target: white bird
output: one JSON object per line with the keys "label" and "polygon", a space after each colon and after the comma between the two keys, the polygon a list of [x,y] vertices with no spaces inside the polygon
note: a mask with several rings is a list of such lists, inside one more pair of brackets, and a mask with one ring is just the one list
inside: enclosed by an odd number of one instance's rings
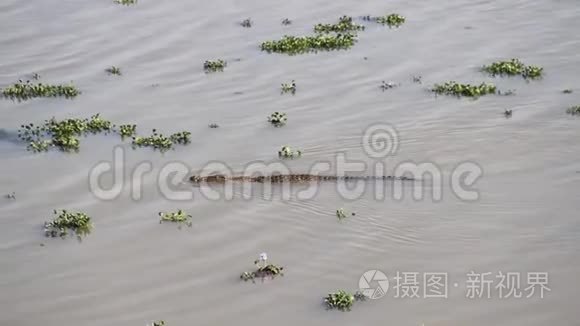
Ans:
{"label": "white bird", "polygon": [[266,264],[268,258],[266,253],[264,252],[260,254],[258,260],[255,261],[256,266],[259,263],[263,263],[263,266],[260,267],[263,267],[267,266],[267,262]]}

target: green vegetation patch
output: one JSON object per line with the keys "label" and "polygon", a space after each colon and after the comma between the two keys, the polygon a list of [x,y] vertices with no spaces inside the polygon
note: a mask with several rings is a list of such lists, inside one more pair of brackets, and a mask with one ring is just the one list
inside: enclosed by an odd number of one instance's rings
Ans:
{"label": "green vegetation patch", "polygon": [[123,139],[127,137],[132,137],[136,135],[136,127],[138,127],[134,124],[125,124],[119,126],[119,133]]}
{"label": "green vegetation patch", "polygon": [[179,132],[168,136],[158,133],[156,129],[152,129],[152,135],[147,137],[134,136],[132,141],[133,147],[150,147],[154,149],[159,150],[162,152],[172,149],[175,144],[181,144],[183,145],[191,143],[191,133],[186,131]]}
{"label": "green vegetation patch", "polygon": [[360,292],[356,292],[352,294],[344,290],[340,290],[333,293],[329,293],[324,299],[326,306],[330,309],[337,309],[343,311],[350,311],[355,301],[363,301],[367,298]]}
{"label": "green vegetation patch", "polygon": [[161,217],[160,222],[161,223],[166,222],[170,222],[184,224],[188,226],[188,227],[192,227],[192,216],[187,214],[183,210],[179,210],[176,212],[159,212],[159,216]]}
{"label": "green vegetation patch", "polygon": [[273,125],[276,127],[281,127],[285,125],[287,121],[287,117],[286,113],[280,112],[274,112],[268,117],[268,121]]}
{"label": "green vegetation patch", "polygon": [[204,70],[207,72],[212,72],[223,71],[226,66],[227,66],[227,62],[221,59],[216,59],[218,60],[208,60],[204,62]]}
{"label": "green vegetation patch", "polygon": [[39,83],[32,83],[29,81],[24,82],[20,79],[18,82],[2,90],[2,95],[7,98],[13,99],[24,100],[40,97],[58,97],[73,98],[80,94],[80,92],[74,85],[54,85]]}
{"label": "green vegetation patch", "polygon": [[344,208],[339,208],[336,212],[338,219],[343,219],[349,216],[354,216],[357,215],[353,212],[349,214],[348,214]]}
{"label": "green vegetation patch", "polygon": [[55,209],[53,214],[57,216],[50,222],[45,222],[44,229],[45,235],[48,237],[58,237],[56,236],[64,237],[71,233],[71,232],[80,237],[84,236],[90,233],[93,227],[91,219],[87,214],[79,212],[69,212],[63,209],[60,212]]}
{"label": "green vegetation patch", "polygon": [[537,79],[542,77],[543,69],[542,67],[530,65],[526,65],[518,59],[514,58],[506,61],[501,61],[495,62],[490,65],[483,66],[482,71],[486,72],[494,76],[504,76],[502,75],[513,76],[520,75],[526,79]]}
{"label": "green vegetation patch", "polygon": [[106,69],[105,70],[108,74],[115,75],[122,75],[120,68],[115,66],[113,66]]}
{"label": "green vegetation patch", "polygon": [[450,81],[443,84],[436,84],[432,90],[434,92],[438,94],[451,95],[457,96],[459,97],[463,96],[470,97],[478,97],[484,95],[490,94],[494,94],[498,91],[495,85],[490,83],[482,83],[479,85],[464,84],[458,83],[454,81]]}
{"label": "green vegetation patch", "polygon": [[291,36],[285,35],[281,40],[268,41],[261,43],[261,49],[270,53],[274,52],[276,53],[297,54],[320,51],[327,51],[345,49],[352,47],[356,42],[356,35],[348,33],[339,33],[335,35],[331,34],[320,34],[313,36]]}
{"label": "green vegetation patch", "polygon": [[287,146],[283,146],[279,152],[278,153],[279,158],[287,159],[291,159],[298,158],[302,156],[302,152],[299,150],[292,149],[291,147]]}
{"label": "green vegetation patch", "polygon": [[297,86],[294,80],[293,80],[289,83],[282,83],[281,85],[281,89],[282,93],[290,93],[295,94],[297,87]]}
{"label": "green vegetation patch", "polygon": [[137,2],[137,0],[114,0],[114,2],[118,4],[127,5],[136,4]]}
{"label": "green vegetation patch", "polygon": [[360,30],[364,30],[364,26],[353,22],[353,18],[348,16],[344,16],[339,18],[339,22],[335,24],[324,24],[320,23],[314,26],[314,31],[318,33],[329,33],[333,32],[338,33],[355,32]]}
{"label": "green vegetation patch", "polygon": [[566,112],[571,115],[579,115],[580,117],[580,105],[576,105],[578,106],[573,106],[567,109]]}
{"label": "green vegetation patch", "polygon": [[394,13],[389,15],[378,17],[373,18],[376,22],[384,25],[388,25],[390,27],[398,27],[405,23],[406,19],[405,17],[399,14]]}

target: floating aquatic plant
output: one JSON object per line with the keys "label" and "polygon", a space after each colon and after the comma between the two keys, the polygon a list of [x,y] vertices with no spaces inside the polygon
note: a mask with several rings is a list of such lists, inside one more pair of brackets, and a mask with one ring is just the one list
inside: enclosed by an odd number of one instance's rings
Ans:
{"label": "floating aquatic plant", "polygon": [[394,13],[386,16],[376,17],[374,19],[376,22],[384,25],[388,25],[390,27],[398,27],[404,23],[405,23],[406,19],[404,16]]}
{"label": "floating aquatic plant", "polygon": [[114,0],[115,3],[125,5],[136,4],[137,2],[137,0]]}
{"label": "floating aquatic plant", "polygon": [[457,96],[476,97],[489,94],[495,94],[497,90],[495,85],[488,83],[481,83],[480,85],[462,84],[458,83],[454,81],[450,81],[443,84],[436,84],[432,90],[434,92],[438,94],[453,95]]}
{"label": "floating aquatic plant", "polygon": [[292,21],[290,19],[286,18],[282,20],[282,25],[288,25],[292,24]]}
{"label": "floating aquatic plant", "polygon": [[50,222],[45,222],[44,231],[46,236],[57,237],[57,236],[64,237],[72,232],[78,236],[79,238],[90,233],[92,229],[92,224],[91,219],[87,214],[79,212],[69,212],[64,209],[60,211],[54,210],[55,218]]}
{"label": "floating aquatic plant", "polygon": [[538,66],[526,65],[518,59],[514,58],[506,61],[500,61],[492,63],[491,65],[483,66],[482,70],[494,76],[499,75],[506,75],[511,76],[520,75],[526,79],[536,79],[541,77],[543,72],[543,68]]}
{"label": "floating aquatic plant", "polygon": [[213,124],[209,124],[209,128],[216,129],[214,128],[219,128],[219,125],[215,123],[211,123]]}
{"label": "floating aquatic plant", "polygon": [[102,119],[99,114],[95,114],[88,119],[67,119],[59,121],[54,118],[47,120],[41,125],[35,125],[31,123],[27,125],[22,125],[18,132],[18,137],[22,140],[28,142],[28,149],[35,152],[47,151],[51,147],[55,147],[66,152],[78,151],[80,146],[79,137],[90,133],[94,134],[104,132],[108,132],[113,130],[113,126],[110,121]]}
{"label": "floating aquatic plant", "polygon": [[217,59],[219,60],[208,60],[204,62],[204,68],[206,72],[212,72],[223,71],[226,66],[227,66],[227,62],[221,59]]}
{"label": "floating aquatic plant", "polygon": [[269,277],[273,278],[279,275],[283,275],[283,267],[272,264],[267,263],[267,253],[261,253],[258,259],[253,263],[258,267],[255,271],[249,272],[245,272],[240,275],[240,278],[245,281],[251,280],[253,283],[256,278],[260,278],[265,279],[263,278]]}
{"label": "floating aquatic plant", "polygon": [[35,80],[39,80],[41,78],[40,74],[36,73],[33,73],[31,77],[31,78]]}
{"label": "floating aquatic plant", "polygon": [[422,76],[412,76],[412,80],[414,84],[415,83],[422,84]]}
{"label": "floating aquatic plant", "polygon": [[[346,218],[349,214],[347,214],[347,213],[343,208],[339,208],[336,212],[337,217],[340,219]],[[355,216],[355,213],[353,212],[349,215]]]}
{"label": "floating aquatic plant", "polygon": [[287,118],[286,113],[278,112],[274,112],[268,117],[268,121],[276,127],[280,127],[285,125],[287,121]]}
{"label": "floating aquatic plant", "polygon": [[160,223],[167,222],[171,222],[185,224],[189,227],[192,227],[192,216],[187,214],[183,210],[179,210],[176,212],[169,212],[165,213],[163,212],[159,212],[159,216],[161,217],[160,222]]}
{"label": "floating aquatic plant", "polygon": [[166,324],[164,320],[161,320],[153,322],[150,326],[165,326]]}
{"label": "floating aquatic plant", "polygon": [[333,293],[329,293],[324,299],[325,303],[329,309],[336,309],[344,311],[350,311],[355,301],[363,301],[367,299],[362,293],[358,291],[354,294],[349,293],[344,290],[340,290]]}
{"label": "floating aquatic plant", "polygon": [[80,94],[80,91],[76,89],[76,87],[72,85],[53,85],[40,83],[34,84],[29,81],[24,82],[20,79],[18,82],[2,90],[3,96],[7,98],[22,100],[39,97],[58,97],[73,98]]}
{"label": "floating aquatic plant", "polygon": [[5,197],[8,199],[16,200],[14,199],[16,199],[15,192],[11,192],[13,193],[6,194]]}
{"label": "floating aquatic plant", "polygon": [[573,115],[580,115],[580,105],[576,105],[578,106],[573,106],[567,109],[566,113]]}
{"label": "floating aquatic plant", "polygon": [[318,33],[328,33],[333,32],[338,33],[351,32],[355,32],[360,30],[364,30],[364,26],[359,24],[354,23],[352,17],[344,16],[339,18],[339,22],[335,24],[318,24],[314,26],[314,31]]}
{"label": "floating aquatic plant", "polygon": [[561,92],[565,94],[569,94],[573,93],[573,90],[572,89],[566,89]]}
{"label": "floating aquatic plant", "polygon": [[191,141],[190,139],[191,133],[186,131],[176,133],[171,135],[167,137],[160,133],[158,133],[156,129],[153,129],[151,136],[146,137],[134,136],[132,143],[134,147],[151,147],[159,150],[163,152],[172,149],[174,144],[180,144],[184,145],[190,143]]}
{"label": "floating aquatic plant", "polygon": [[123,139],[127,137],[133,137],[136,133],[136,125],[134,124],[125,124],[119,126],[119,133]]}
{"label": "floating aquatic plant", "polygon": [[356,35],[348,33],[339,33],[335,35],[327,34],[320,34],[313,36],[291,36],[285,35],[282,39],[273,41],[266,41],[261,44],[262,51],[291,54],[297,54],[309,52],[324,51],[347,49],[353,46],[356,42]]}
{"label": "floating aquatic plant", "polygon": [[296,84],[294,80],[292,80],[291,83],[282,83],[281,86],[282,93],[290,93],[295,94],[296,90]]}
{"label": "floating aquatic plant", "polygon": [[106,69],[104,70],[108,73],[114,75],[121,75],[121,71],[119,67],[113,66]]}
{"label": "floating aquatic plant", "polygon": [[511,117],[513,113],[512,109],[505,109],[504,114],[505,117],[507,118]]}
{"label": "floating aquatic plant", "polygon": [[303,153],[299,150],[295,150],[288,146],[283,146],[279,152],[278,151],[278,156],[281,158],[287,158],[292,159],[300,157],[302,154]]}
{"label": "floating aquatic plant", "polygon": [[397,84],[391,81],[388,82],[382,81],[382,83],[380,87],[383,91],[389,90],[390,89],[395,88],[399,86],[399,84]]}
{"label": "floating aquatic plant", "polygon": [[250,18],[248,18],[244,20],[239,24],[242,26],[248,28],[252,27],[253,23]]}

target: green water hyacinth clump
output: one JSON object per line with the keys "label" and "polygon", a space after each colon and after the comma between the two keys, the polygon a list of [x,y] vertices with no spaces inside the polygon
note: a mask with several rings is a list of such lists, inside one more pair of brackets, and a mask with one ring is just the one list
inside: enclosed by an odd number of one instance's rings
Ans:
{"label": "green water hyacinth clump", "polygon": [[274,112],[268,117],[268,121],[273,125],[276,127],[281,127],[285,125],[287,121],[287,117],[286,113],[278,112]]}
{"label": "green water hyacinth clump", "polygon": [[353,22],[353,18],[348,16],[343,16],[339,18],[339,22],[335,24],[318,24],[314,26],[314,31],[318,33],[328,33],[333,32],[338,33],[343,32],[341,33],[348,32],[355,32],[360,30],[364,30],[364,26]]}
{"label": "green water hyacinth clump", "polygon": [[244,20],[239,24],[242,26],[248,28],[252,27],[253,23],[250,18],[248,18]]}
{"label": "green water hyacinth clump", "polygon": [[136,133],[136,127],[138,127],[134,124],[125,124],[119,126],[119,133],[123,139],[127,137],[133,137]]}
{"label": "green water hyacinth clump", "polygon": [[327,34],[320,34],[313,36],[291,36],[285,35],[282,39],[273,41],[266,41],[261,44],[261,50],[271,53],[284,53],[292,55],[310,52],[338,50],[343,49],[347,49],[353,46],[356,42],[356,35],[349,33],[339,33],[335,35]]}
{"label": "green water hyacinth clump", "polygon": [[54,118],[47,120],[41,125],[35,125],[31,123],[27,125],[22,125],[18,132],[18,137],[22,140],[28,142],[28,150],[36,152],[46,151],[51,147],[55,147],[66,152],[75,152],[79,150],[80,144],[78,137],[89,134],[94,134],[113,131],[114,127],[111,122],[101,118],[99,114],[95,114],[89,119],[73,119],[57,120]]}
{"label": "green water hyacinth clump", "polygon": [[536,79],[541,77],[543,72],[543,68],[541,67],[530,65],[526,65],[518,59],[514,58],[506,61],[500,61],[492,63],[491,65],[483,66],[482,70],[494,76],[499,75],[506,75],[511,76],[520,75],[524,78],[529,79]]}
{"label": "green water hyacinth clump", "polygon": [[135,4],[137,3],[137,0],[115,0],[114,2],[118,4],[126,5]]}
{"label": "green water hyacinth clump", "polygon": [[578,106],[573,106],[569,108],[568,108],[566,112],[571,115],[580,115],[580,105],[576,105]]}
{"label": "green water hyacinth clump", "polygon": [[108,73],[114,75],[121,75],[121,71],[119,67],[113,66],[106,69],[104,70]]}
{"label": "green water hyacinth clump", "polygon": [[355,216],[355,213],[353,212],[350,214],[348,214],[344,208],[339,208],[336,212],[336,214],[339,219],[343,219],[349,216],[349,215],[354,216]]}
{"label": "green water hyacinth clump", "polygon": [[58,237],[56,236],[64,237],[72,232],[79,237],[89,234],[91,231],[93,226],[90,218],[87,214],[79,212],[69,212],[64,209],[60,211],[54,210],[55,218],[49,222],[45,222],[44,229],[45,235],[48,237]]}
{"label": "green water hyacinth clump", "polygon": [[344,290],[340,290],[333,293],[329,293],[324,299],[325,303],[329,309],[336,309],[344,311],[350,311],[355,301],[355,296],[352,294]]}
{"label": "green water hyacinth clump", "polygon": [[187,214],[183,210],[179,210],[175,212],[159,212],[159,216],[161,217],[160,222],[161,223],[166,222],[181,223],[185,224],[190,227],[192,226],[192,216]]}
{"label": "green water hyacinth clump", "polygon": [[25,100],[38,97],[58,97],[73,98],[80,94],[80,92],[74,85],[53,85],[40,83],[34,84],[29,81],[24,82],[20,79],[18,82],[2,90],[2,93],[4,97],[12,99]]}
{"label": "green water hyacinth clump", "polygon": [[158,320],[160,321],[156,321],[151,324],[151,326],[165,326],[166,324],[167,323],[163,320]]}
{"label": "green water hyacinth clump", "polygon": [[438,94],[452,95],[460,97],[462,96],[471,97],[478,97],[484,95],[491,94],[495,94],[497,90],[495,85],[488,83],[481,83],[480,85],[462,84],[458,83],[454,81],[450,81],[443,84],[436,84],[432,90],[434,92]]}
{"label": "green water hyacinth clump", "polygon": [[191,141],[190,137],[192,133],[185,131],[176,133],[171,135],[167,137],[160,133],[158,133],[156,129],[152,129],[152,135],[147,137],[143,137],[137,136],[133,137],[132,143],[134,147],[151,147],[155,149],[159,150],[163,152],[172,149],[174,144],[183,144],[181,145],[189,144]]}
{"label": "green water hyacinth clump", "polygon": [[296,158],[301,157],[302,153],[300,150],[295,150],[288,146],[283,146],[279,152],[278,153],[279,158],[292,159]]}
{"label": "green water hyacinth clump", "polygon": [[227,62],[221,59],[217,59],[219,60],[208,60],[204,62],[204,68],[206,72],[212,72],[223,71],[226,66],[227,66]]}
{"label": "green water hyacinth clump", "polygon": [[240,278],[245,281],[249,280],[253,281],[257,278],[261,278],[270,277],[272,278],[279,275],[283,275],[283,267],[272,264],[268,264],[267,266],[260,267],[256,270],[252,272],[245,272],[240,275]]}
{"label": "green water hyacinth clump", "polygon": [[281,86],[282,93],[290,93],[295,94],[297,86],[294,80],[292,80],[291,83],[282,83]]}
{"label": "green water hyacinth clump", "polygon": [[403,24],[405,23],[406,19],[404,16],[394,13],[386,16],[376,17],[374,19],[376,22],[384,25],[388,25],[390,27],[398,27]]}

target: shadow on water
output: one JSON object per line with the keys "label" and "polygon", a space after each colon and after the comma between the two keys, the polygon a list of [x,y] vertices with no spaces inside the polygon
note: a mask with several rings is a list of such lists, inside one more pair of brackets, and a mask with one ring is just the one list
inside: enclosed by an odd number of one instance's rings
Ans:
{"label": "shadow on water", "polygon": [[0,142],[7,142],[15,144],[17,144],[21,143],[21,141],[18,137],[17,133],[16,133],[12,131],[8,131],[4,129],[0,129]]}

